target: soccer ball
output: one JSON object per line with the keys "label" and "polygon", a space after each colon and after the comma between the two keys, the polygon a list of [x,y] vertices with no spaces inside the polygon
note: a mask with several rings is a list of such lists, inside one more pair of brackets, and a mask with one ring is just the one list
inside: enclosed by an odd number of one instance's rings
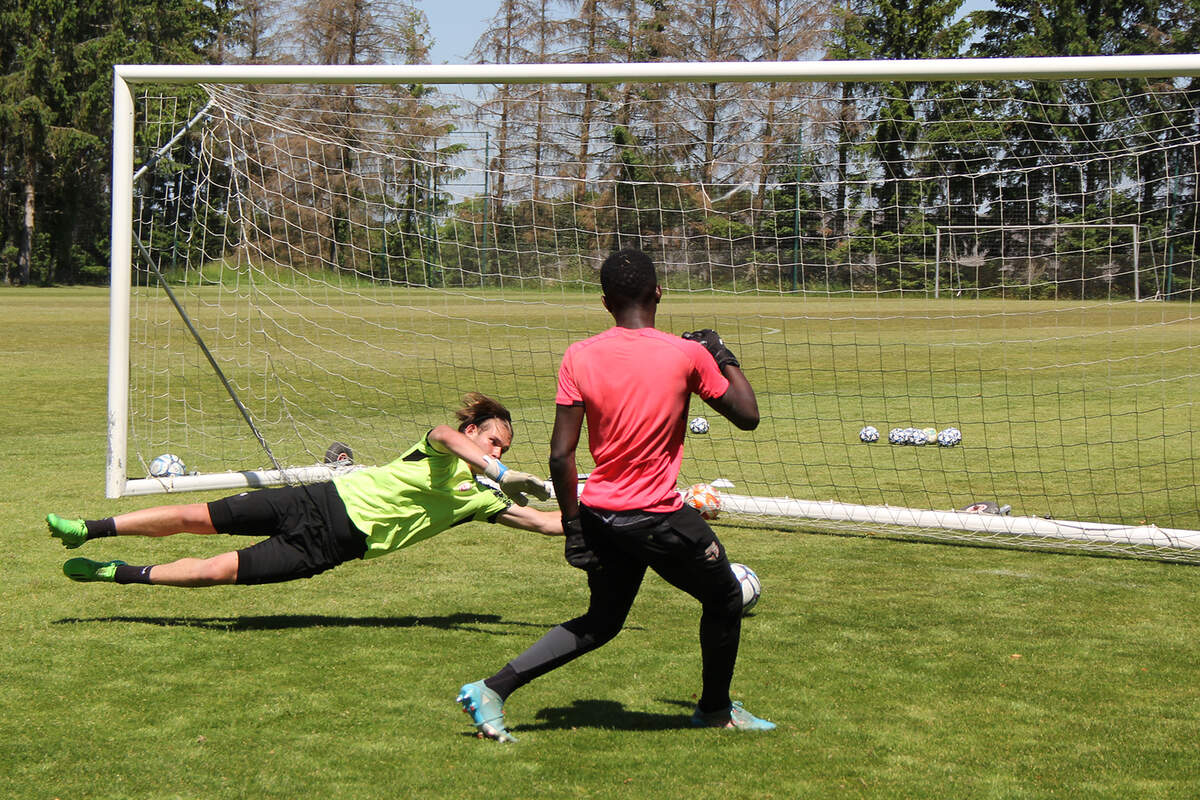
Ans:
{"label": "soccer ball", "polygon": [[937,429],[932,427],[927,427],[921,430],[924,433],[927,443],[932,443],[936,440],[938,433]]}
{"label": "soccer ball", "polygon": [[699,511],[701,516],[707,520],[717,519],[721,505],[719,492],[709,484],[694,484],[688,488],[684,494],[684,502]]}
{"label": "soccer ball", "polygon": [[861,429],[859,436],[860,440],[865,443],[872,443],[878,441],[879,437],[879,431],[873,426],[868,426]]}
{"label": "soccer ball", "polygon": [[940,432],[937,436],[937,441],[940,446],[945,447],[952,447],[958,445],[962,440],[962,434],[957,428],[949,427]]}
{"label": "soccer ball", "polygon": [[743,615],[747,614],[752,610],[759,600],[761,595],[761,584],[760,580],[754,571],[745,565],[738,563],[731,563],[731,570],[741,586],[743,605]]}
{"label": "soccer ball", "polygon": [[688,427],[692,434],[705,434],[709,432],[709,424],[706,418],[702,417],[695,417],[690,421]]}
{"label": "soccer ball", "polygon": [[908,438],[908,443],[917,446],[924,446],[927,442],[926,434],[923,429],[914,428],[909,429]]}
{"label": "soccer ball", "polygon": [[151,477],[175,477],[183,475],[186,470],[184,463],[177,455],[171,454],[164,454],[158,456],[151,461],[149,469]]}
{"label": "soccer ball", "polygon": [[896,445],[905,443],[904,436],[905,438],[904,430],[900,428],[893,428],[889,431],[888,438],[889,443]]}

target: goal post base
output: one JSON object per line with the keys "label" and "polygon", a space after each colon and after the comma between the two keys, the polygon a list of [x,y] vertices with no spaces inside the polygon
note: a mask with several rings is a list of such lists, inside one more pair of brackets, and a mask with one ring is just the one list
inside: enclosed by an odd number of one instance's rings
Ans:
{"label": "goal post base", "polygon": [[242,490],[284,485],[312,483],[329,480],[339,475],[362,467],[356,466],[315,465],[308,467],[291,468],[282,470],[250,470],[244,471],[186,475],[171,477],[153,477],[126,480],[123,491],[117,496],[139,496],[155,494],[227,489]]}
{"label": "goal post base", "polygon": [[1024,537],[1112,545],[1159,548],[1194,552],[1200,562],[1200,531],[1144,525],[1132,526],[1102,523],[1050,519],[1030,516],[1012,516],[959,511],[924,510],[904,507],[858,505],[831,501],[811,501],[786,498],[768,498],[722,493],[721,509],[731,512],[751,515],[936,530],[961,531],[1011,537]]}

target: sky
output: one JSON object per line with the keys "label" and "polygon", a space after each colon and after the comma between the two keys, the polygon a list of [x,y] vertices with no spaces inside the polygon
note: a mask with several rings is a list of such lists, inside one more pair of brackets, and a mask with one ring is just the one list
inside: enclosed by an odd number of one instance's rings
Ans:
{"label": "sky", "polygon": [[467,56],[478,38],[487,27],[487,21],[496,14],[499,5],[497,0],[414,0],[412,4],[424,11],[429,22],[431,35],[435,39],[430,56],[430,64],[455,64],[468,63]]}

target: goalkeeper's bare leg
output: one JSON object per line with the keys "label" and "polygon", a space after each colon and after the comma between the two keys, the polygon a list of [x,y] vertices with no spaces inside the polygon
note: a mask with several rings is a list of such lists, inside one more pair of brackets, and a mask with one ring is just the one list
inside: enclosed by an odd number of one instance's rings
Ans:
{"label": "goalkeeper's bare leg", "polygon": [[55,514],[48,514],[46,520],[52,537],[60,539],[67,548],[75,548],[92,539],[123,535],[136,535],[152,537],[161,537],[180,533],[217,534],[213,526],[207,503],[195,503],[179,505],[167,505],[149,508],[97,520],[67,519]]}

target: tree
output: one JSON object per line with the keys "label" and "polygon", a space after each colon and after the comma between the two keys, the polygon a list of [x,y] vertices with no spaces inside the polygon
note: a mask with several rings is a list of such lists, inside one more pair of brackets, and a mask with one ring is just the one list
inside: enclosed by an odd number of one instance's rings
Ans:
{"label": "tree", "polygon": [[5,219],[0,255],[4,259],[5,281],[16,283],[97,280],[106,274],[108,226],[108,170],[111,141],[112,66],[116,63],[199,62],[215,37],[220,18],[203,0],[131,0],[116,4],[100,0],[11,0],[0,14],[0,171],[3,180]]}
{"label": "tree", "polygon": [[[389,195],[385,207],[402,209],[390,224],[404,230],[412,226],[428,184],[420,166],[438,125],[427,125],[429,99],[435,91],[421,85],[361,86],[321,87],[299,101],[302,113],[326,133],[319,159],[309,167],[317,173],[308,185],[315,187],[309,208],[295,208],[292,213],[315,215],[315,228],[324,233],[326,252],[319,256],[328,267],[371,273],[375,266],[354,260],[371,249],[350,247],[357,237],[369,237],[372,226],[382,221],[367,218],[365,173],[374,171],[374,166],[363,163],[362,139],[387,134],[381,146],[396,159],[389,168]],[[428,58],[428,24],[423,12],[400,0],[301,0],[280,22],[280,38],[303,62],[336,65],[383,63],[425,63]],[[395,127],[380,131],[381,117]],[[402,248],[402,258],[410,255]]]}
{"label": "tree", "polygon": [[[529,85],[502,84],[476,106],[476,119],[497,132],[497,153],[488,168],[496,173],[494,193],[500,208],[510,190],[509,176],[522,168],[531,177],[534,202],[543,199],[546,163],[562,160],[562,125],[552,124],[552,104],[557,98],[558,88],[537,82]],[[521,64],[550,62],[559,59],[566,24],[554,14],[558,0],[502,0],[497,14],[475,44],[470,56],[479,63]]]}
{"label": "tree", "polygon": [[[906,225],[905,215],[916,206],[911,165],[921,144],[922,120],[918,112],[918,102],[928,94],[928,85],[911,82],[884,82],[871,87],[871,97],[863,98],[874,110],[870,118],[873,130],[870,140],[874,159],[881,169],[874,198],[885,229],[898,235]],[[965,20],[954,21],[963,0],[869,0],[860,13],[858,35],[862,40],[853,44],[854,50],[871,52],[874,58],[901,60],[928,58],[951,58],[960,55],[969,35],[969,23]]]}

